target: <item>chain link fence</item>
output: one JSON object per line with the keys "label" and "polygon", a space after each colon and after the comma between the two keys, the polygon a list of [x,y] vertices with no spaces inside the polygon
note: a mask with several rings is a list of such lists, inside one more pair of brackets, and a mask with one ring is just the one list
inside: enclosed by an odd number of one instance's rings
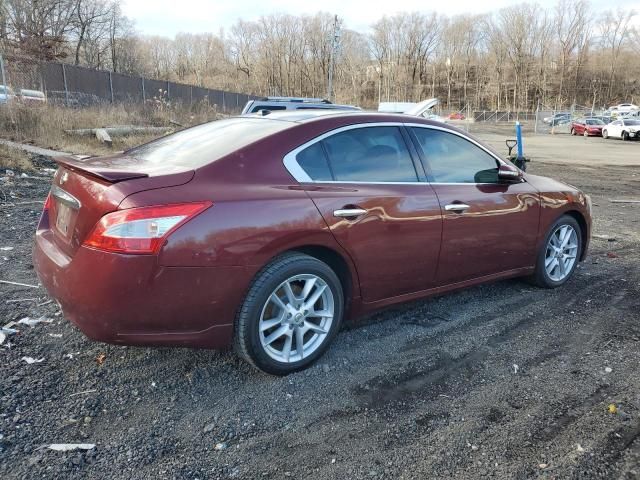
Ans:
{"label": "chain link fence", "polygon": [[540,134],[559,133],[564,133],[569,134],[571,131],[571,124],[574,120],[587,117],[602,116],[603,110],[592,107],[575,104],[568,108],[560,109],[540,103],[535,113],[535,132]]}
{"label": "chain link fence", "polygon": [[[577,105],[573,105],[568,108],[560,109],[539,103],[535,111],[476,111],[472,112],[473,122],[490,124],[511,123],[519,121],[527,125],[529,129],[538,134],[561,133],[570,133],[571,127],[571,122],[576,119],[603,115],[603,110],[587,106]],[[606,121],[605,116],[601,118]]]}
{"label": "chain link fence", "polygon": [[252,95],[212,89],[174,82],[157,80],[59,63],[40,62],[24,57],[0,55],[1,84],[0,91],[0,103],[30,98],[32,102],[38,95],[28,97],[28,91],[43,92],[42,101],[72,107],[84,107],[102,104],[160,102],[175,105],[189,106],[207,104],[224,113],[239,113],[248,100],[260,98]]}

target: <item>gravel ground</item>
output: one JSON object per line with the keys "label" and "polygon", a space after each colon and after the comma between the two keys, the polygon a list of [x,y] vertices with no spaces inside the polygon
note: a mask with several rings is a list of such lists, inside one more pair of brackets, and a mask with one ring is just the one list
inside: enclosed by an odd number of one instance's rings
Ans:
{"label": "gravel ground", "polygon": [[[425,479],[480,478],[640,478],[640,375],[638,371],[640,339],[640,204],[610,204],[609,198],[636,198],[640,187],[640,168],[572,166],[532,162],[531,172],[556,177],[583,188],[595,201],[595,233],[615,237],[615,241],[593,238],[590,256],[567,286],[547,292],[517,280],[500,282],[388,310],[346,327],[318,366],[282,379],[255,372],[229,352],[117,347],[91,342],[64,319],[42,289],[0,284],[0,326],[27,317],[52,319],[52,323],[14,326],[21,332],[8,338],[0,348],[0,478],[198,479],[219,478],[311,478],[334,479],[383,478]],[[18,176],[0,181],[0,279],[37,285],[30,257],[32,237],[42,204],[51,177],[43,172],[22,178]],[[89,451],[56,452],[45,448],[49,443],[95,443]],[[32,357],[43,362],[28,364],[21,357]]]}

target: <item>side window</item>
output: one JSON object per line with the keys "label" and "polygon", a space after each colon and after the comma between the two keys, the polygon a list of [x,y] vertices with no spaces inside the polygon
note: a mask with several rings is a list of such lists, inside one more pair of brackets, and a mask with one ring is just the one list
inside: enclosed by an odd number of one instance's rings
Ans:
{"label": "side window", "polygon": [[337,133],[323,140],[328,156],[330,166],[336,181],[373,182],[414,182],[418,181],[416,170],[404,140],[398,127],[386,126],[357,128]]}
{"label": "side window", "polygon": [[317,181],[329,181],[334,180],[330,170],[327,159],[324,153],[321,143],[317,142],[298,153],[296,157],[297,162],[312,180]]}
{"label": "side window", "polygon": [[251,113],[255,113],[261,110],[267,110],[271,111],[286,110],[286,106],[278,105],[256,105],[251,111]]}
{"label": "side window", "polygon": [[435,183],[498,183],[498,163],[496,159],[485,151],[471,142],[457,135],[439,130],[415,127],[412,129],[421,147],[431,171]]}

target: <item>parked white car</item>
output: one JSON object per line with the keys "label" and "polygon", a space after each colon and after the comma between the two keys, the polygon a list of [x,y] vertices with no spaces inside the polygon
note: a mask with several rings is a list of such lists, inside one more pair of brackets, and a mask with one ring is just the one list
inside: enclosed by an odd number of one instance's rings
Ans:
{"label": "parked white car", "polygon": [[640,119],[620,118],[610,123],[603,128],[602,133],[603,138],[620,138],[624,140],[628,140],[636,138],[640,138]]}
{"label": "parked white car", "polygon": [[410,108],[403,112],[404,114],[417,116],[431,120],[438,121],[443,123],[447,123],[447,119],[436,114],[434,109],[439,103],[438,98],[432,98],[423,101],[414,105]]}
{"label": "parked white car", "polygon": [[622,103],[622,104],[611,106],[609,110],[613,112],[617,112],[619,114],[624,114],[622,113],[630,112],[636,110],[640,110],[640,107],[631,103]]}

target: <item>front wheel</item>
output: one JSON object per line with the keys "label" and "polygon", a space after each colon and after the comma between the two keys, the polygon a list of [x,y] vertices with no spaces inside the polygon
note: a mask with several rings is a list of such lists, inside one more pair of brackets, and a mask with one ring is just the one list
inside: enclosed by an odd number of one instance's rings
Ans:
{"label": "front wheel", "polygon": [[585,129],[583,133],[583,136],[586,138],[589,136],[588,133],[589,132]]}
{"label": "front wheel", "polygon": [[608,133],[606,129],[605,128],[602,132],[603,139],[607,139],[608,137]]}
{"label": "front wheel", "polygon": [[576,132],[574,128],[572,128],[570,134],[572,135],[576,135]]}
{"label": "front wheel", "polygon": [[581,255],[582,247],[581,229],[574,217],[568,215],[564,215],[554,222],[546,236],[545,241],[538,253],[535,270],[530,280],[538,286],[546,288],[555,288],[565,283],[573,274]]}
{"label": "front wheel", "polygon": [[307,368],[324,353],[340,328],[344,307],[344,298],[341,282],[333,270],[325,263],[313,257],[299,253],[289,253],[275,259],[258,274],[249,290],[237,315],[235,327],[235,348],[239,355],[257,368],[269,374],[284,375]]}

